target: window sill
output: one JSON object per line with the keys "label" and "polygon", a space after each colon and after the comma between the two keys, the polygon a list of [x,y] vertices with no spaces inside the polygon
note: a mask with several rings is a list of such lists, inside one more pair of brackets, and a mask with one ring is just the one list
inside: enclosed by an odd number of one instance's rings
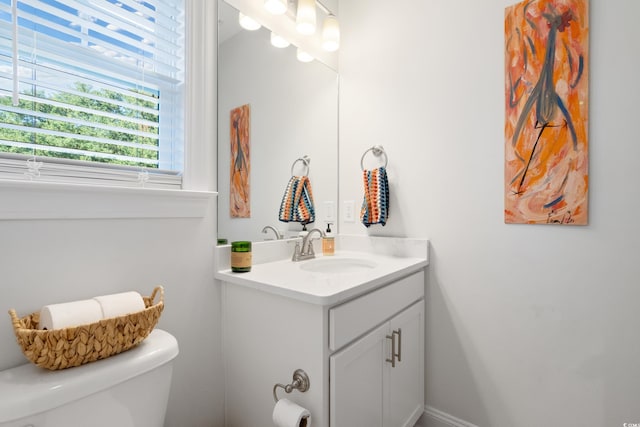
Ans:
{"label": "window sill", "polygon": [[210,199],[218,194],[214,192],[201,191],[131,188],[51,183],[22,181],[0,181],[0,220],[67,219],[178,218],[201,218],[207,214]]}

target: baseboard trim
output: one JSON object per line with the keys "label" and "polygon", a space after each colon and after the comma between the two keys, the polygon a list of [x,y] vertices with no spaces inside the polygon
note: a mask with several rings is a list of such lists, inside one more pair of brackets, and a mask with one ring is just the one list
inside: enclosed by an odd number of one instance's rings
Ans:
{"label": "baseboard trim", "polygon": [[445,412],[439,410],[430,406],[426,405],[424,411],[426,423],[426,427],[479,427],[471,423],[458,418]]}

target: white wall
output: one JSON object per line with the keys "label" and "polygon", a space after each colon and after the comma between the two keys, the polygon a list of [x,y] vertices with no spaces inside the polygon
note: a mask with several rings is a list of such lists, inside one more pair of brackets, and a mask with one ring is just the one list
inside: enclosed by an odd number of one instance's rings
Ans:
{"label": "white wall", "polygon": [[426,405],[479,426],[506,427],[579,425],[584,427],[619,426],[626,422],[640,422],[640,334],[638,330],[640,227],[637,217],[640,201],[635,170],[640,151],[635,128],[640,112],[637,101],[640,29],[636,24],[640,3],[635,0],[591,0],[590,226],[580,227],[509,225],[503,224],[503,18],[507,0],[405,0],[393,3],[365,0],[351,0],[340,2],[343,43],[340,54],[341,91],[340,142],[340,199],[361,201],[360,156],[370,146],[381,143],[388,153],[391,194],[390,223],[367,230],[361,225],[341,222],[340,233],[364,233],[431,238],[432,248],[428,289],[426,343]]}

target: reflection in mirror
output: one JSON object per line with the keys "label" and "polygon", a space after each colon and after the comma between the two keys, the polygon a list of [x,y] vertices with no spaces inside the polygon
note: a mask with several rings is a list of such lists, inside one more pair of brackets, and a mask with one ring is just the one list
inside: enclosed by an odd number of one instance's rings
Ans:
{"label": "reflection in mirror", "polygon": [[[337,168],[338,136],[338,80],[336,72],[318,61],[304,63],[297,61],[295,47],[280,49],[270,45],[270,30],[263,27],[256,31],[239,30],[237,11],[223,1],[219,1],[218,93],[218,237],[229,241],[240,240],[258,241],[275,238],[275,233],[262,233],[266,226],[273,226],[285,237],[297,236],[302,227],[299,223],[279,221],[279,210],[288,183],[292,175],[301,175],[308,171],[303,162],[296,160],[309,156],[308,175],[313,194],[315,210],[315,223],[307,225],[308,230],[314,227],[326,228],[327,204],[332,203],[333,227],[336,232],[338,175]],[[231,136],[230,114],[232,110],[249,104],[249,148],[245,154],[250,170],[248,184],[249,218],[232,217],[230,204]]]}

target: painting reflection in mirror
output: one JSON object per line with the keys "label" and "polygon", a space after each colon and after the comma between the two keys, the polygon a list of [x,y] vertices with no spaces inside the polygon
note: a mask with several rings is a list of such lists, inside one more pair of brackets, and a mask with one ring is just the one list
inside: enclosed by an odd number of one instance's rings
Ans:
{"label": "painting reflection in mirror", "polygon": [[250,159],[250,106],[247,104],[231,110],[229,123],[230,131],[230,158],[231,162],[230,167],[230,215],[234,218],[250,218],[251,214],[250,205],[250,172],[251,168]]}

